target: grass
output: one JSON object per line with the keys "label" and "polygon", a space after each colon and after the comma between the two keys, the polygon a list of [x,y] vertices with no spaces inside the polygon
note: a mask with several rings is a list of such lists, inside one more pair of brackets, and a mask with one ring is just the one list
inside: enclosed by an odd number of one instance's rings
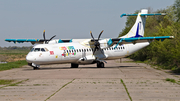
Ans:
{"label": "grass", "polygon": [[126,86],[122,79],[121,78],[121,83],[122,83],[127,93],[130,100],[131,101],[132,101],[132,99],[130,95]]}
{"label": "grass", "polygon": [[7,55],[25,55],[31,50],[0,50],[0,54]]}
{"label": "grass", "polygon": [[166,78],[166,81],[169,81],[173,83],[176,83],[176,80],[174,79]]}
{"label": "grass", "polygon": [[0,80],[2,85],[6,85],[1,87],[0,88],[0,89],[5,87],[12,86],[19,86],[17,85],[25,81],[30,80],[28,79],[20,81],[19,82],[13,83],[12,82],[16,81],[14,80]]}
{"label": "grass", "polygon": [[8,86],[16,86],[21,83],[25,81],[28,81],[30,79],[25,79],[27,80],[23,80],[16,83],[11,84]]}
{"label": "grass", "polygon": [[56,94],[58,92],[63,88],[67,86],[67,85],[71,83],[76,79],[73,79],[73,80],[69,82],[64,85],[54,93],[45,100],[43,101],[46,101]]}
{"label": "grass", "polygon": [[22,67],[23,65],[27,65],[27,64],[26,60],[18,60],[20,61],[13,62],[9,62],[5,64],[0,64],[0,71],[7,70],[11,69],[16,68]]}
{"label": "grass", "polygon": [[15,81],[16,80],[0,80],[0,85],[8,85]]}

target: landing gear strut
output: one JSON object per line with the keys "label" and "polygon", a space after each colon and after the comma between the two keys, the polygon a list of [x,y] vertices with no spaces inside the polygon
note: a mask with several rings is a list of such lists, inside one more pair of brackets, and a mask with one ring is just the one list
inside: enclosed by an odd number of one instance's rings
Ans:
{"label": "landing gear strut", "polygon": [[97,68],[104,68],[104,63],[102,62],[97,62]]}
{"label": "landing gear strut", "polygon": [[79,64],[77,64],[71,63],[71,68],[78,68]]}
{"label": "landing gear strut", "polygon": [[35,70],[39,69],[40,65],[37,65],[33,63],[28,63],[29,66],[33,67],[34,71]]}

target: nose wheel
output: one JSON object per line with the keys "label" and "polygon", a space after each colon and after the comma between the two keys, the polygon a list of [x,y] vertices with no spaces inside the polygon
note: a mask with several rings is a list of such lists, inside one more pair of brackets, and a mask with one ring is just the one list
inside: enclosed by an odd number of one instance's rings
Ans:
{"label": "nose wheel", "polygon": [[34,70],[40,69],[37,67],[33,67]]}
{"label": "nose wheel", "polygon": [[97,68],[104,68],[104,63],[102,62],[97,62]]}
{"label": "nose wheel", "polygon": [[34,71],[35,70],[39,69],[40,65],[37,65],[33,63],[28,63],[29,66],[33,67]]}

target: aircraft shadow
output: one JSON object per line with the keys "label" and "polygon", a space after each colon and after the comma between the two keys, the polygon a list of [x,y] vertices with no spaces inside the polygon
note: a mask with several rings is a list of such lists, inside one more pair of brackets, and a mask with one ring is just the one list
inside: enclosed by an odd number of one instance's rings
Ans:
{"label": "aircraft shadow", "polygon": [[[89,66],[85,67],[74,68],[68,67],[41,67],[38,69],[36,70],[54,70],[58,69],[56,70],[65,69],[106,69],[109,68],[107,69],[114,68],[123,68],[136,67],[142,67],[140,66],[114,66],[108,67],[108,66],[103,68],[91,67],[87,67]],[[25,69],[24,70],[24,71],[35,70],[32,68],[27,68]],[[139,69],[137,68],[130,68],[133,69]]]}

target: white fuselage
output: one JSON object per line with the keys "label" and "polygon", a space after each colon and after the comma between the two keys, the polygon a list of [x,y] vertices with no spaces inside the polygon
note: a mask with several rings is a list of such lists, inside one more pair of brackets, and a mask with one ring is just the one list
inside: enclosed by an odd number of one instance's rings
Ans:
{"label": "white fuselage", "polygon": [[[33,47],[34,51],[29,52],[27,56],[26,57],[27,62],[30,63],[34,63],[39,65],[46,64],[56,64],[67,63],[86,64],[91,64],[96,59],[103,60],[118,59],[129,55],[149,45],[149,42],[140,43],[132,44],[126,44],[119,46],[115,49],[114,50],[114,46],[108,48],[102,49],[103,55],[100,51],[100,50],[95,52],[94,56],[91,48],[88,48],[88,47],[77,42],[72,42],[74,43],[67,43],[49,44],[40,44]],[[87,58],[86,59],[85,61],[80,60],[83,58]],[[45,51],[41,51],[42,47]],[[39,51],[35,51],[35,49],[37,50]]]}

